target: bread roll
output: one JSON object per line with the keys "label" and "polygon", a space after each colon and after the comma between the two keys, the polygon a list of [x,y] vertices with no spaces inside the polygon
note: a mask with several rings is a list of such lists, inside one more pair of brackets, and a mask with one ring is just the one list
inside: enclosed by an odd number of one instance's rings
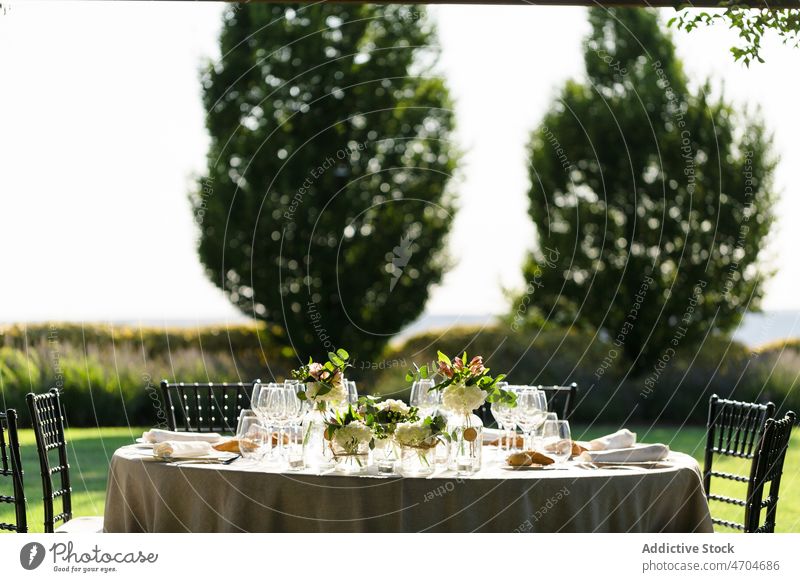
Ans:
{"label": "bread roll", "polygon": [[218,451],[227,452],[240,453],[239,442],[236,438],[233,439],[229,439],[214,445],[213,444],[213,448]]}
{"label": "bread roll", "polygon": [[553,464],[555,460],[543,454],[536,451],[526,451],[526,453],[531,459],[533,464],[546,465]]}
{"label": "bread roll", "polygon": [[516,467],[529,466],[533,463],[532,457],[527,453],[521,452],[511,454],[507,459],[508,466]]}

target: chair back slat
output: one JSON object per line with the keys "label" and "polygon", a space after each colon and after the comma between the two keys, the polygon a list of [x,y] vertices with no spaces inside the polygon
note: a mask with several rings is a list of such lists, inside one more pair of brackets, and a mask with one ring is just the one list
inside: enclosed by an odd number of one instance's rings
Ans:
{"label": "chair back slat", "polygon": [[[71,489],[67,444],[65,436],[65,425],[64,414],[58,389],[54,388],[43,394],[27,394],[27,401],[32,421],[41,471],[43,494],[44,516],[44,533],[53,533],[58,522],[72,519]],[[55,499],[61,497],[62,511],[55,513]],[[50,452],[56,450],[56,459],[52,458]],[[58,475],[58,479],[54,480],[54,475]]]}
{"label": "chair back slat", "polygon": [[170,430],[205,433],[209,432],[232,433],[236,431],[239,415],[242,409],[250,408],[250,398],[253,387],[259,380],[248,383],[172,383],[164,380],[160,383],[163,399],[167,407],[167,423]]}
{"label": "chair back slat", "polygon": [[13,504],[15,509],[15,523],[0,522],[0,530],[24,533],[28,532],[27,523],[26,498],[24,492],[23,472],[20,453],[18,435],[17,415],[15,409],[9,409],[4,413],[0,411],[0,457],[2,464],[0,471],[0,477],[9,478],[11,482],[10,495],[0,494],[0,503]]}

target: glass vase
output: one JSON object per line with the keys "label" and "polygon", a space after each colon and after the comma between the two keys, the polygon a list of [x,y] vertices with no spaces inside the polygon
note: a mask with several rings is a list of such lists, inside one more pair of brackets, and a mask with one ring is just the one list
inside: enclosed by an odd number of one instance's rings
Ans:
{"label": "glass vase", "polygon": [[303,419],[302,426],[303,442],[302,440],[303,460],[303,464],[310,470],[319,472],[330,469],[333,465],[333,456],[329,443],[325,438],[325,419],[324,410],[316,408],[307,412]]}
{"label": "glass vase", "polygon": [[382,439],[375,439],[375,447],[373,451],[373,460],[380,474],[389,475],[395,473],[395,466],[398,459],[398,455],[396,449],[396,445],[392,437],[390,436]]}
{"label": "glass vase", "polygon": [[358,443],[352,446],[343,447],[334,442],[330,446],[332,452],[336,471],[341,473],[350,474],[355,474],[360,473],[366,470],[369,464],[369,442]]}
{"label": "glass vase", "polygon": [[400,474],[405,477],[424,477],[433,474],[436,462],[435,455],[436,446],[426,447],[418,447],[400,446]]}
{"label": "glass vase", "polygon": [[483,424],[480,418],[474,414],[453,414],[448,418],[447,432],[452,436],[448,461],[448,468],[454,471],[460,476],[470,475],[480,471],[482,464]]}

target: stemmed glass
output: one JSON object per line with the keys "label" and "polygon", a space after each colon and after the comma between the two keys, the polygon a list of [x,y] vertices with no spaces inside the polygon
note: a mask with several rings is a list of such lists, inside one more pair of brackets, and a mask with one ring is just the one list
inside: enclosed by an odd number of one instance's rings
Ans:
{"label": "stemmed glass", "polygon": [[[501,430],[501,434],[500,445],[497,450],[503,451],[512,449],[511,444],[512,432],[516,424],[513,418],[514,414],[513,410],[513,406],[506,402],[500,401],[492,402],[490,409],[491,413]],[[503,390],[509,390],[508,383],[501,382],[496,385]]]}
{"label": "stemmed glass", "polygon": [[410,397],[410,405],[419,409],[420,417],[423,418],[435,413],[440,404],[441,393],[437,390],[432,390],[435,384],[433,379],[421,379],[413,382]]}
{"label": "stemmed glass", "polygon": [[354,406],[358,404],[358,393],[355,381],[348,380],[344,380],[345,386],[347,390],[347,403]]}
{"label": "stemmed glass", "polygon": [[532,449],[534,448],[533,435],[535,430],[541,426],[545,420],[547,412],[547,404],[544,392],[531,387],[520,389],[517,395],[517,406],[513,409],[514,413],[514,418],[527,437],[528,446]]}
{"label": "stemmed glass", "polygon": [[542,441],[545,452],[550,456],[558,463],[562,463],[570,458],[572,451],[572,443],[570,427],[568,421],[560,420],[545,420],[542,431]]}
{"label": "stemmed glass", "polygon": [[285,406],[286,427],[288,434],[287,460],[290,470],[303,469],[302,441],[301,436],[302,432],[301,425],[302,419],[305,413],[305,407],[304,402],[298,398],[297,392],[298,386],[296,381],[285,381],[284,388],[286,393],[285,398],[286,408]]}
{"label": "stemmed glass", "polygon": [[[261,418],[264,424],[270,428],[271,433],[274,433],[276,428],[280,431],[279,420],[281,413],[279,406],[279,391],[283,390],[284,385],[276,383],[269,383],[261,387],[254,405],[255,410]],[[280,433],[277,437],[279,446],[282,440]],[[283,452],[279,447],[278,452]]]}

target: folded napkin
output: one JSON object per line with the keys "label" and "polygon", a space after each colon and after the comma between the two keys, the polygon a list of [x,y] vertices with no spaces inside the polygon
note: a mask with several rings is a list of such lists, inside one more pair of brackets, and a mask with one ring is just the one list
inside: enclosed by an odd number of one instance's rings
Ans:
{"label": "folded napkin", "polygon": [[215,451],[208,442],[164,441],[154,445],[153,450],[154,455],[158,457],[187,458],[195,458],[207,456]]}
{"label": "folded napkin", "polygon": [[142,438],[145,442],[152,443],[158,443],[166,441],[170,441],[177,442],[181,441],[186,442],[203,442],[214,443],[221,440],[222,436],[217,433],[203,433],[181,432],[158,429],[154,428],[143,433]]}
{"label": "folded napkin", "polygon": [[664,460],[669,455],[670,451],[669,446],[662,444],[642,444],[632,447],[601,451],[589,450],[582,452],[578,458],[579,460],[589,462],[605,462],[609,463],[630,462],[652,462]]}
{"label": "folded napkin", "polygon": [[589,442],[587,448],[592,451],[597,451],[613,449],[619,449],[631,447],[636,443],[636,434],[626,429],[622,429],[614,433],[593,440]]}

